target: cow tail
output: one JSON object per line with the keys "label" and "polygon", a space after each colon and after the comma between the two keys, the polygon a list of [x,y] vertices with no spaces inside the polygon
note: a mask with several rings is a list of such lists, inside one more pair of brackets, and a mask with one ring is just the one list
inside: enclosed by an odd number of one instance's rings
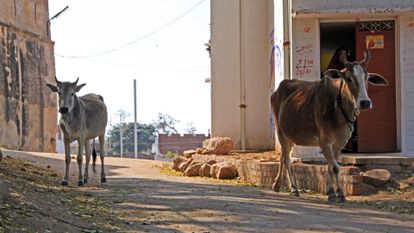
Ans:
{"label": "cow tail", "polygon": [[93,171],[96,172],[95,168],[97,156],[95,145],[95,139],[93,139],[93,147],[92,154],[93,164],[92,168],[93,166]]}

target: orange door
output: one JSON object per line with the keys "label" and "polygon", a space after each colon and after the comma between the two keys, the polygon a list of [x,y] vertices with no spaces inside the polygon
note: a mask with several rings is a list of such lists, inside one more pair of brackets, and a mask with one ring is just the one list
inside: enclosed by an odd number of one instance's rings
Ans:
{"label": "orange door", "polygon": [[395,67],[395,33],[394,29],[395,25],[394,21],[384,21],[380,22],[362,22],[357,24],[356,33],[356,45],[357,61],[362,60],[364,56],[364,50],[369,46],[372,57],[368,65],[368,71],[374,73],[380,74],[389,81],[388,87],[368,85],[368,93],[373,105],[373,109],[366,111],[362,111],[358,118],[357,124],[358,146],[358,152],[396,152],[397,148],[396,131],[396,90]]}

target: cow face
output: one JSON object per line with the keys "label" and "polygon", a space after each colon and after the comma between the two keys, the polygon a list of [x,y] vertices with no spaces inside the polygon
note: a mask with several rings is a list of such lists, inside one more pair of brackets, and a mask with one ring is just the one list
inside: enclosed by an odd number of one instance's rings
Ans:
{"label": "cow face", "polygon": [[327,76],[333,78],[343,78],[346,82],[348,87],[352,93],[355,99],[356,109],[364,110],[372,108],[372,102],[368,95],[368,83],[375,85],[380,85],[387,86],[388,84],[387,80],[378,74],[372,73],[367,72],[367,65],[370,59],[370,53],[367,49],[364,54],[364,60],[360,62],[348,62],[346,59],[346,55],[340,58],[345,66],[345,69],[341,71],[335,70],[328,70],[323,74]]}
{"label": "cow face", "polygon": [[73,83],[69,82],[59,82],[55,76],[55,80],[57,85],[50,84],[48,83],[46,84],[49,88],[51,90],[58,93],[59,97],[59,113],[64,114],[66,114],[72,111],[74,105],[74,101],[76,97],[76,92],[78,92],[82,87],[86,85],[87,84],[83,84],[77,85],[79,78]]}

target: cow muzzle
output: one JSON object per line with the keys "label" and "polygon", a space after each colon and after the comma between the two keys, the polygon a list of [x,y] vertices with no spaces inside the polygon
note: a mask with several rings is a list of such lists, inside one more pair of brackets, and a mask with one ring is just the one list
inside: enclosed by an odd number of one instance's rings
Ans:
{"label": "cow muzzle", "polygon": [[360,109],[363,110],[372,108],[372,102],[369,100],[361,100],[360,103]]}
{"label": "cow muzzle", "polygon": [[68,109],[69,111],[68,107],[60,107],[59,109],[59,113],[64,114],[68,113]]}

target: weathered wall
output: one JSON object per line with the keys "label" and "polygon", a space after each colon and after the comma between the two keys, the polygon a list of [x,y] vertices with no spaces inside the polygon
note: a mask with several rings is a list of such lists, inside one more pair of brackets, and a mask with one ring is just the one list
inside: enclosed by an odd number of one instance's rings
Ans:
{"label": "weathered wall", "polygon": [[403,124],[402,130],[403,138],[402,142],[403,150],[406,155],[414,156],[414,13],[410,13],[412,14],[407,14],[401,17],[401,35],[400,40],[401,46],[401,56],[402,54],[401,63],[402,68],[401,71],[401,77],[402,87],[401,91],[402,99],[402,120]]}
{"label": "weathered wall", "polygon": [[241,124],[240,119],[240,110],[239,106],[240,102],[240,52],[239,1],[237,0],[222,1],[218,0],[213,0],[211,3],[211,104],[212,136],[226,136],[231,137],[237,146],[240,147]]}
{"label": "weathered wall", "polygon": [[270,57],[273,45],[273,1],[269,0],[258,1],[254,0],[211,0],[211,60],[212,136],[224,136],[232,138],[237,149],[270,149],[274,147],[273,128],[270,121],[270,95],[274,85],[270,77]]}
{"label": "weathered wall", "polygon": [[192,149],[201,148],[204,140],[209,139],[209,136],[207,136],[203,134],[186,134],[182,135],[178,134],[170,134],[172,135],[164,134],[158,134],[158,143],[159,149],[161,154],[166,154],[168,151],[173,152],[177,152],[181,154],[183,153],[183,151]]}
{"label": "weathered wall", "polygon": [[389,12],[396,11],[401,9],[405,11],[412,10],[414,6],[414,1],[408,0],[342,0],[293,0],[292,3],[293,12],[298,14],[305,13],[349,13],[347,12],[357,13],[361,12],[366,13],[370,12],[374,13],[383,12]]}
{"label": "weathered wall", "polygon": [[46,89],[45,81],[52,82],[55,75],[53,45],[48,32],[48,0],[0,0],[0,117],[0,145],[12,149],[18,149],[34,151],[54,151],[57,120],[56,111],[56,97]]}
{"label": "weathered wall", "polygon": [[[320,79],[320,66],[318,56],[319,58],[319,21],[315,18],[308,19],[293,19],[292,22],[292,66],[291,70],[292,78],[308,81],[316,81]],[[301,158],[310,158],[321,157],[318,147],[309,147],[295,146],[293,150],[293,156]]]}

